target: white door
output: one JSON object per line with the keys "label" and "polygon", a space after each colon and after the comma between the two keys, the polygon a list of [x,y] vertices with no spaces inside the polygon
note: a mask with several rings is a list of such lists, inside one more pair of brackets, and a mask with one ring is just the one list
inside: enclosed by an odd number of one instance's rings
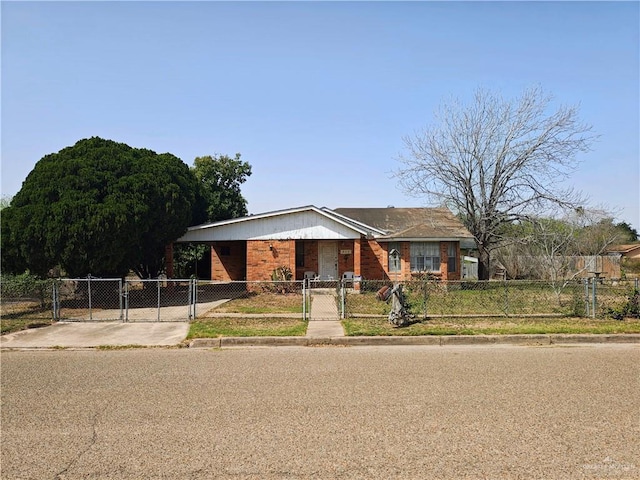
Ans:
{"label": "white door", "polygon": [[338,263],[337,244],[334,242],[319,242],[318,246],[319,250],[319,275],[321,280],[337,280],[338,272]]}

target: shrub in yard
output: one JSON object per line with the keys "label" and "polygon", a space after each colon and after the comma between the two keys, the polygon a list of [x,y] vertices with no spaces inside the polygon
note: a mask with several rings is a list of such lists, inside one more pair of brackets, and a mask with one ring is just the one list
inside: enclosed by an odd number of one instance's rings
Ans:
{"label": "shrub in yard", "polygon": [[37,299],[43,308],[51,298],[52,287],[53,283],[53,279],[42,279],[35,275],[33,275],[27,271],[23,274],[15,275],[2,274],[0,284],[0,295],[3,300],[8,299]]}
{"label": "shrub in yard", "polygon": [[270,278],[274,281],[290,281],[292,277],[292,272],[290,268],[286,266],[280,266],[273,270]]}
{"label": "shrub in yard", "polygon": [[640,275],[640,259],[635,259],[623,258],[621,268],[622,266],[622,272],[624,278],[627,274]]}
{"label": "shrub in yard", "polygon": [[623,304],[613,308],[608,309],[608,315],[615,319],[620,320],[627,318],[640,318],[640,290],[634,287],[626,296],[626,300]]}

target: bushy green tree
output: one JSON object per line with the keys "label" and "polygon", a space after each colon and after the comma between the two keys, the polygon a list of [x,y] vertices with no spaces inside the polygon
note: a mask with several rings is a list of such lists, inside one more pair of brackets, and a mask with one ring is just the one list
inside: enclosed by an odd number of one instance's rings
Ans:
{"label": "bushy green tree", "polygon": [[2,234],[1,239],[3,270],[18,273],[27,269],[36,274],[44,275],[58,264],[71,276],[123,276],[131,269],[144,279],[156,275],[162,270],[165,245],[183,234],[192,221],[193,210],[197,204],[197,183],[188,166],[170,153],[158,154],[150,150],[136,148],[109,140],[93,137],[42,158],[30,173],[9,206],[2,211]]}
{"label": "bushy green tree", "polygon": [[630,242],[634,242],[638,241],[639,237],[638,231],[630,224],[626,222],[620,222],[615,225],[621,234],[621,242],[623,241]]}
{"label": "bushy green tree", "polygon": [[251,174],[251,167],[248,163],[241,160],[241,156],[238,152],[234,158],[224,155],[205,156],[196,158],[192,170],[198,182],[205,205],[206,215],[205,221],[211,222],[239,217],[247,215],[247,203],[241,192],[240,187]]}

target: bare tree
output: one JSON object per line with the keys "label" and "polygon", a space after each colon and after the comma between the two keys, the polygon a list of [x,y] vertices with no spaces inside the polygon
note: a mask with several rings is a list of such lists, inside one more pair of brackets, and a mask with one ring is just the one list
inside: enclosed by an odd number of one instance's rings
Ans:
{"label": "bare tree", "polygon": [[601,272],[606,258],[613,261],[612,257],[601,257],[611,245],[627,237],[628,233],[614,224],[607,211],[603,210],[580,208],[572,211],[557,212],[553,218],[545,217],[532,218],[519,224],[518,241],[496,250],[496,257],[507,269],[508,274],[512,279],[519,275],[529,278],[549,280],[559,302],[565,288],[577,278],[584,277],[586,273]]}
{"label": "bare tree", "polygon": [[489,279],[490,254],[503,240],[499,232],[502,225],[548,210],[550,205],[577,207],[585,202],[580,193],[561,185],[578,165],[577,153],[588,151],[595,137],[590,126],[580,123],[577,117],[577,107],[561,107],[549,114],[552,98],[539,88],[527,89],[518,99],[509,100],[496,93],[481,89],[477,90],[472,104],[466,106],[457,101],[442,106],[436,115],[436,124],[403,139],[408,153],[400,157],[402,167],[395,172],[400,184],[408,193],[418,196],[426,195],[430,203],[445,204],[462,216],[470,232],[474,235],[479,253],[479,278]]}

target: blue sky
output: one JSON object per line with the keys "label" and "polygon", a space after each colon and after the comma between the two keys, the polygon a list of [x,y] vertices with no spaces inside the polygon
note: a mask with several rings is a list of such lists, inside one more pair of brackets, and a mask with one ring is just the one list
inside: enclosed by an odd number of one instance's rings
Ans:
{"label": "blue sky", "polygon": [[640,229],[639,2],[20,2],[2,1],[2,195],[14,195],[39,158],[93,135],[176,155],[191,166],[196,156],[239,153],[253,166],[253,174],[242,187],[251,214],[311,204],[330,207],[423,206],[426,200],[407,196],[391,176],[403,147],[402,138],[431,123],[435,109],[449,97],[469,98],[479,85],[514,97],[527,87],[539,85],[563,104],[580,105],[580,117],[602,135],[570,182],[590,197],[592,202],[617,210],[617,218]]}

